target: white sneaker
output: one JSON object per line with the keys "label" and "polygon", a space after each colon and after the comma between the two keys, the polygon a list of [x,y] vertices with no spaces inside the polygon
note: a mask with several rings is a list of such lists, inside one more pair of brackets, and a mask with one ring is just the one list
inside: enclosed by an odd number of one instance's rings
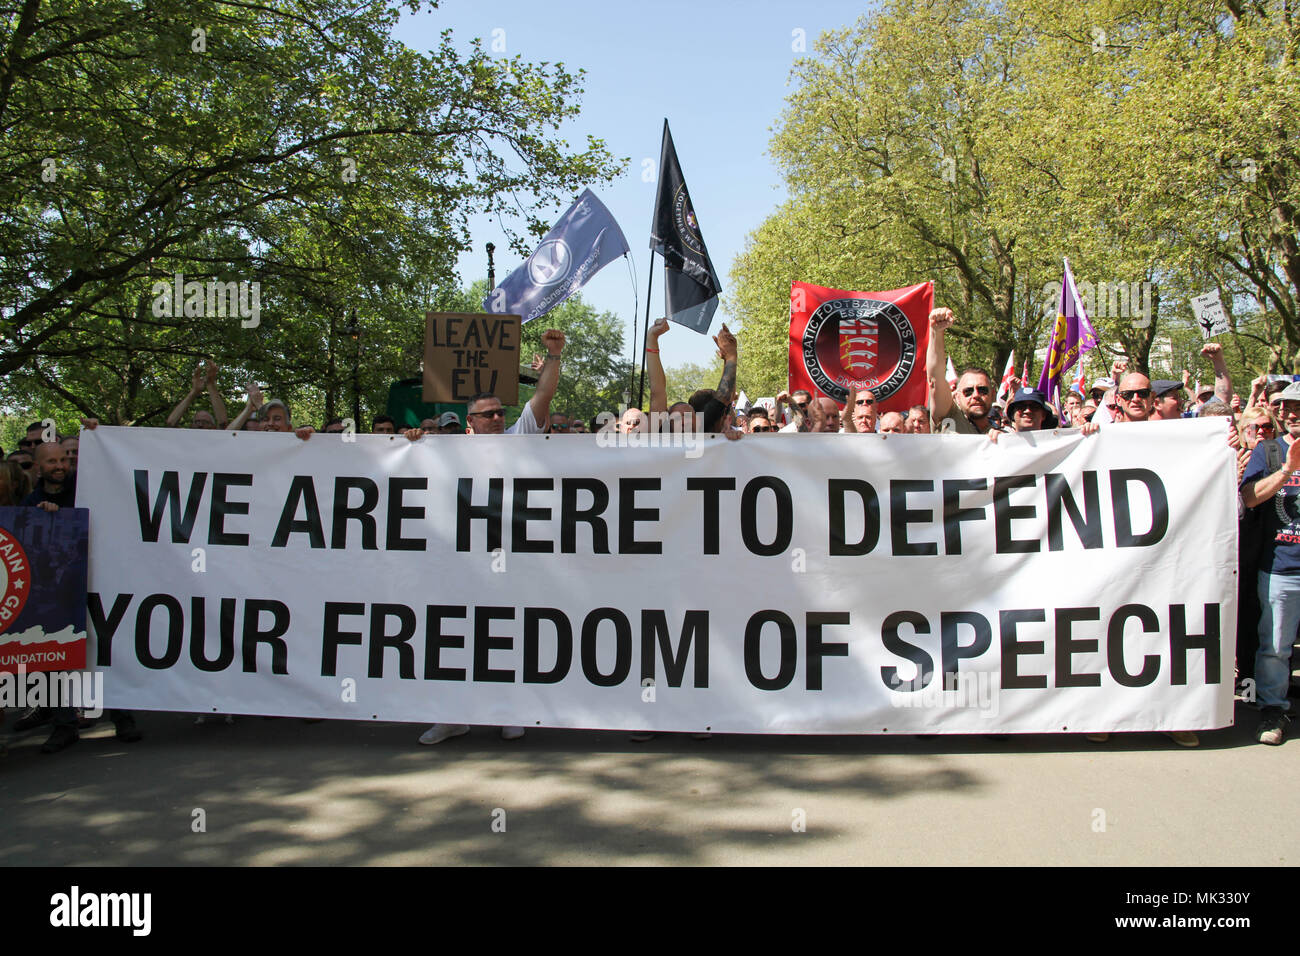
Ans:
{"label": "white sneaker", "polygon": [[419,739],[419,743],[425,745],[434,745],[454,737],[467,734],[470,729],[468,725],[458,725],[438,723],[431,726]]}
{"label": "white sneaker", "polygon": [[521,727],[501,727],[501,738],[504,740],[515,740],[521,738],[525,735],[525,729]]}

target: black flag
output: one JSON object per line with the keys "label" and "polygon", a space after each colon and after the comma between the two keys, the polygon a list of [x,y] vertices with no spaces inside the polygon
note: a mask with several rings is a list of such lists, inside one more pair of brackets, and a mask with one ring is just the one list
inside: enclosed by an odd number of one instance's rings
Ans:
{"label": "black flag", "polygon": [[667,311],[670,319],[703,334],[707,332],[718,303],[717,299],[721,286],[704,243],[677,157],[666,119],[663,134],[655,209],[651,232],[651,248],[664,258]]}

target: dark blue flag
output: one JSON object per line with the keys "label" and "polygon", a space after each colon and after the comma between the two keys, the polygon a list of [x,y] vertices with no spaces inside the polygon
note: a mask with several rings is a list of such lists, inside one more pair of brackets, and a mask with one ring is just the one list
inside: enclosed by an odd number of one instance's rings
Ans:
{"label": "dark blue flag", "polygon": [[587,189],[553,227],[526,262],[509,274],[483,301],[484,312],[520,315],[524,323],[544,315],[580,289],[593,275],[611,261],[628,253],[629,248],[622,231],[605,206]]}

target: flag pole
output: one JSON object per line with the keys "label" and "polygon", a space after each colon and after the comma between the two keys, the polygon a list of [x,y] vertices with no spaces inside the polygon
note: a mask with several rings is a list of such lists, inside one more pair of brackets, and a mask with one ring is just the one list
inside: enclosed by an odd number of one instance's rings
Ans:
{"label": "flag pole", "polygon": [[641,365],[640,378],[637,390],[637,398],[636,407],[641,408],[644,387],[646,356],[646,348],[648,344],[648,332],[650,321],[651,295],[653,284],[654,265],[653,267],[654,251],[652,248],[647,287],[647,301],[645,323],[643,334],[643,349],[641,359]]}

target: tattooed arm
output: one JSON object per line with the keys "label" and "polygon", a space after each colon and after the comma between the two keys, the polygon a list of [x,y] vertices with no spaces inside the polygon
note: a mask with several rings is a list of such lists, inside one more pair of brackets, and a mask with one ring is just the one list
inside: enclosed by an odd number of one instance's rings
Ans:
{"label": "tattooed arm", "polygon": [[720,357],[724,359],[724,368],[717,390],[717,399],[724,404],[730,404],[734,397],[736,384],[738,351],[736,338],[728,329],[724,322],[718,335],[713,338],[718,348]]}

